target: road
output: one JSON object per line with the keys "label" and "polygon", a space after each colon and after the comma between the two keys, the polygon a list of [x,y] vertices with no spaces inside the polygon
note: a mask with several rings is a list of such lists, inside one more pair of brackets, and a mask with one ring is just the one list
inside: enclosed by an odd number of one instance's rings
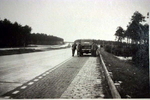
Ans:
{"label": "road", "polygon": [[0,57],[0,95],[5,98],[14,98],[21,99],[26,98],[30,99],[41,98],[103,98],[104,96],[102,89],[101,82],[100,73],[97,68],[98,68],[99,64],[96,57],[92,57],[88,55],[86,55],[82,57],[71,57],[71,52],[70,48],[68,49],[63,49],[59,50],[49,51],[34,53],[23,54],[19,55],[3,56]]}
{"label": "road", "polygon": [[0,56],[0,95],[19,86],[28,81],[39,75],[44,72],[52,68],[62,62],[70,58],[71,56],[71,49],[69,48],[70,49],[57,50],[51,51],[39,52],[23,54],[16,55]]}

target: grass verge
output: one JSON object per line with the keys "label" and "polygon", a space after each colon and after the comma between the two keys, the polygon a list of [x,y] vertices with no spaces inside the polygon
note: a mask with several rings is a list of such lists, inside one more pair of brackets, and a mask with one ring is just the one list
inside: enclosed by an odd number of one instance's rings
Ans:
{"label": "grass verge", "polygon": [[46,51],[51,50],[64,49],[68,47],[62,47],[60,48],[54,48],[40,49],[21,49],[7,50],[0,50],[0,56],[7,55],[20,54],[28,53],[37,52]]}
{"label": "grass verge", "polygon": [[133,64],[131,62],[125,61],[120,60],[113,55],[103,50],[105,49],[101,48],[101,54],[107,67],[108,71],[113,73],[113,81],[116,82],[121,81],[120,88],[118,90],[122,98],[150,98],[150,94],[149,81],[149,70],[147,69],[137,67]]}
{"label": "grass verge", "polygon": [[16,49],[14,50],[0,50],[0,56],[7,55],[20,54],[34,52],[38,52],[43,50],[28,49]]}

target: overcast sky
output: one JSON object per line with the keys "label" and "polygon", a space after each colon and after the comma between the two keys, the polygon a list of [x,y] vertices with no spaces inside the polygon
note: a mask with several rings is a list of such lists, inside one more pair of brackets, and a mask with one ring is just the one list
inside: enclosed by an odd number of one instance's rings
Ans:
{"label": "overcast sky", "polygon": [[121,26],[125,29],[127,28],[126,27],[130,21],[131,17],[135,11],[138,11],[145,16],[146,16],[150,9],[150,0],[0,0],[0,19],[2,20],[6,18],[12,22],[17,22],[22,25],[28,25],[33,28],[32,29],[32,33],[44,33],[64,38],[65,41],[73,41],[77,39],[83,39],[81,38],[92,39],[110,40],[114,40],[116,36],[114,36],[117,26]]}

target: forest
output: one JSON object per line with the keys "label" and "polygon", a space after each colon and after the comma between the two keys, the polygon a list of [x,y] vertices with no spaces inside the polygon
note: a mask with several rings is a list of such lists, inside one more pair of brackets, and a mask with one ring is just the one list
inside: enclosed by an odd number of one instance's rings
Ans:
{"label": "forest", "polygon": [[101,43],[104,47],[106,51],[111,53],[117,56],[132,57],[132,60],[138,68],[139,67],[149,68],[149,23],[148,25],[147,21],[149,18],[149,13],[147,13],[147,16],[143,16],[140,12],[136,11],[137,12],[134,12],[128,25],[126,29],[124,29],[120,26],[118,26],[114,35],[116,36],[116,41],[101,41]]}
{"label": "forest", "polygon": [[19,47],[28,46],[30,44],[41,44],[45,45],[58,44],[63,44],[64,42],[65,41],[61,38],[56,36],[49,35],[42,33],[31,33],[32,29],[31,27],[27,25],[23,26],[19,24],[16,22],[13,23],[7,19],[3,19],[5,20],[0,20],[0,48],[9,47]]}

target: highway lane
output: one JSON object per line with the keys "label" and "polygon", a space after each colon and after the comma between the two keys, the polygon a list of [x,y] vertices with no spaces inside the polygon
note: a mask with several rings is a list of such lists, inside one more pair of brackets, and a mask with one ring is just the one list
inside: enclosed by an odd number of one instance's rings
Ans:
{"label": "highway lane", "polygon": [[84,55],[86,56],[79,57],[75,56],[76,57],[72,57],[66,61],[60,64],[52,69],[48,70],[40,75],[25,83],[11,91],[8,92],[1,96],[3,98],[8,99],[50,99],[54,98],[73,99],[84,99],[89,98],[87,99],[97,98],[101,98],[101,99],[105,97],[105,94],[104,94],[102,85],[100,69],[99,69],[101,65],[100,66],[99,59],[96,57],[92,57],[88,55]]}
{"label": "highway lane", "polygon": [[71,58],[71,50],[69,47],[68,49],[64,49],[49,51],[42,52],[38,52],[23,54],[16,55],[0,56],[0,95],[1,95],[11,90],[12,90],[17,87],[22,85],[24,83],[30,80],[44,72],[52,68],[62,62],[66,60],[67,59]]}
{"label": "highway lane", "polygon": [[[61,64],[58,65],[58,66],[51,70],[47,70],[47,71],[43,73],[29,81],[18,87],[13,90],[6,93],[7,94],[2,95],[3,98],[24,99],[33,99],[42,98],[46,99],[51,98],[60,98],[61,94],[65,91],[74,78],[78,73],[85,63],[89,58],[90,57],[84,57],[80,58],[76,56],[75,56]],[[82,76],[81,74],[80,76]]]}

